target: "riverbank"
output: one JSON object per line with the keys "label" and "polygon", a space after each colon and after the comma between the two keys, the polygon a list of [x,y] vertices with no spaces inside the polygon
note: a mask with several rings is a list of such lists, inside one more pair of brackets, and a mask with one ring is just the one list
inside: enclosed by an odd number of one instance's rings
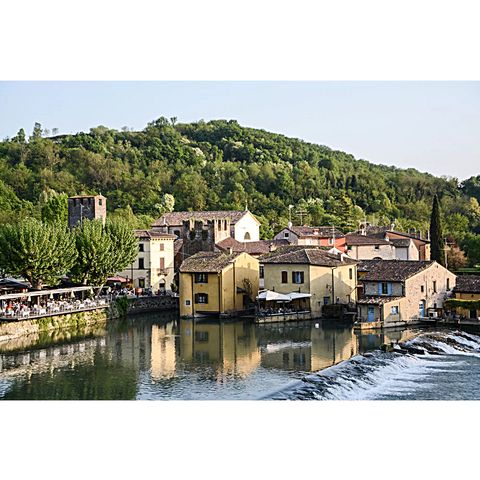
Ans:
{"label": "riverbank", "polygon": [[127,315],[171,311],[175,311],[178,307],[178,297],[160,296],[158,297],[140,297],[132,298],[122,297],[111,303],[108,308],[91,309],[80,312],[56,314],[39,318],[21,320],[5,322],[0,322],[0,344],[18,339],[24,336],[38,336],[44,333],[59,330],[72,330],[79,329],[95,325],[105,325],[107,321],[121,318]]}

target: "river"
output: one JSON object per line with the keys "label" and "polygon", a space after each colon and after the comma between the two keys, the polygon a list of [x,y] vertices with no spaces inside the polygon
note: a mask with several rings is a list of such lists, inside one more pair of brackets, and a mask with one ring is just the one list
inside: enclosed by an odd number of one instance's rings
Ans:
{"label": "river", "polygon": [[[461,332],[408,329],[371,333],[359,333],[332,320],[313,322],[258,325],[241,321],[226,322],[178,320],[173,313],[144,316],[132,316],[122,321],[78,331],[65,330],[0,343],[0,399],[125,399],[166,400],[255,399],[480,399],[480,336]],[[400,342],[425,350],[423,355],[379,351],[380,344]]]}

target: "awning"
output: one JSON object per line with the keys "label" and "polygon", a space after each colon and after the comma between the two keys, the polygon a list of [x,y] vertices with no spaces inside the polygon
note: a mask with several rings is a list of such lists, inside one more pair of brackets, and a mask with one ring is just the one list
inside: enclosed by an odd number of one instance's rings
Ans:
{"label": "awning", "polygon": [[47,290],[33,291],[28,292],[24,293],[18,293],[2,295],[0,296],[0,300],[8,300],[20,298],[31,297],[45,296],[70,293],[82,291],[92,290],[93,287],[89,286],[82,286],[80,287],[64,288]]}
{"label": "awning", "polygon": [[116,277],[111,277],[107,278],[106,282],[110,282],[127,283],[128,281],[128,279],[120,276],[114,276]]}
{"label": "awning", "polygon": [[267,290],[263,292],[262,292],[257,296],[257,300],[272,301],[284,302],[288,302],[291,300],[289,295],[287,294],[283,294],[276,292],[268,290]]}
{"label": "awning", "polygon": [[312,295],[308,293],[293,292],[288,294],[291,300],[301,299],[306,298],[310,298]]}

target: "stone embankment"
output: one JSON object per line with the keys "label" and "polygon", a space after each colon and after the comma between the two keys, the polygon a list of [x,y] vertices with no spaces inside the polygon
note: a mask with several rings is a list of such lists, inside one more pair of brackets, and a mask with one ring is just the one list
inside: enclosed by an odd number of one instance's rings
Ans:
{"label": "stone embankment", "polygon": [[91,325],[104,324],[110,319],[120,318],[127,315],[152,312],[174,310],[178,308],[178,297],[164,296],[153,296],[155,297],[120,298],[111,303],[110,307],[101,309],[74,313],[69,313],[58,315],[17,321],[5,322],[0,323],[0,342],[4,342],[13,340],[25,335],[38,335],[47,332],[63,329],[75,329],[87,327]]}

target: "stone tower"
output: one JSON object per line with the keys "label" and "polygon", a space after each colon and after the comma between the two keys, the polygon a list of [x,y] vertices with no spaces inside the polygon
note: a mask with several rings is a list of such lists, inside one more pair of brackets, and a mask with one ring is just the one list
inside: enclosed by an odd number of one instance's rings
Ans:
{"label": "stone tower", "polygon": [[183,259],[200,251],[215,251],[215,244],[228,237],[230,230],[230,220],[209,220],[205,221],[193,219],[183,221],[183,225],[181,235],[183,242],[182,251],[183,249]]}
{"label": "stone tower", "polygon": [[79,195],[68,198],[68,224],[71,229],[79,223],[86,219],[86,220],[101,219],[105,224],[106,214],[106,198],[101,195]]}

